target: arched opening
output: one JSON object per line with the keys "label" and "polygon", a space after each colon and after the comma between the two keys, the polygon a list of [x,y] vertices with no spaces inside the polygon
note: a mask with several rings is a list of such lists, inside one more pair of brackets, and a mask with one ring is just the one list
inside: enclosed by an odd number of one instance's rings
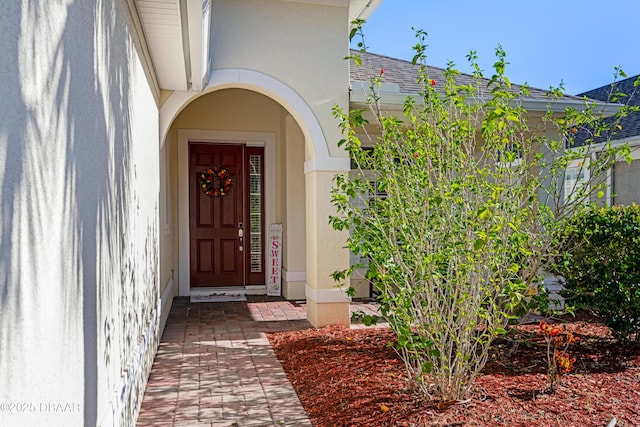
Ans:
{"label": "arched opening", "polygon": [[[193,211],[209,215],[210,211],[194,204],[194,177],[192,145],[224,147],[262,148],[264,166],[263,185],[263,230],[267,230],[270,224],[283,224],[281,271],[283,296],[288,299],[306,299],[309,307],[309,317],[312,324],[348,323],[348,300],[342,290],[336,289],[330,273],[348,265],[348,252],[344,248],[344,237],[332,231],[327,219],[331,211],[329,193],[333,174],[349,170],[349,158],[333,144],[330,150],[319,122],[306,101],[288,86],[269,76],[251,70],[217,70],[212,74],[208,88],[202,93],[176,92],[165,101],[160,111],[161,213],[162,234],[160,268],[163,303],[176,294],[189,295],[216,290],[264,294],[266,280],[262,283],[244,279],[231,283],[223,281],[195,285],[192,273],[195,268],[210,271],[217,268],[229,271],[235,263],[226,258],[217,259],[211,253],[226,254],[247,249],[246,240],[232,242],[234,233],[226,234],[227,242],[199,241],[193,237]],[[225,225],[235,230],[236,239],[246,233],[246,218],[235,215],[233,220]],[[214,166],[222,159],[214,149],[212,157],[204,162]],[[251,256],[245,256],[244,272],[258,253],[252,252]],[[259,245],[266,256],[265,235]],[[248,182],[250,178],[244,175],[238,182]],[[199,246],[203,249],[202,256],[193,248]],[[244,205],[241,210],[248,212],[252,209]],[[323,123],[326,128],[334,123]],[[246,195],[237,200],[247,200]]]}
{"label": "arched opening", "polygon": [[[166,174],[164,199],[166,204],[161,216],[165,225],[164,264],[174,266],[174,278],[179,280],[179,295],[193,295],[216,288],[220,291],[241,291],[245,293],[265,293],[266,230],[269,224],[283,224],[283,244],[282,264],[284,284],[284,297],[304,299],[305,261],[305,195],[304,180],[305,138],[300,126],[283,107],[272,99],[254,91],[243,89],[223,89],[209,92],[193,100],[178,113],[166,134],[163,150]],[[234,170],[237,185],[223,198],[204,197],[193,190],[194,156],[200,156],[205,163],[209,162],[207,152],[211,153],[211,166],[227,162],[224,158],[230,150],[238,150],[243,165]],[[210,219],[217,224],[216,236],[227,235],[222,241],[195,236],[194,223],[206,223]],[[257,180],[259,192],[240,194],[242,190],[250,192],[249,184]],[[194,194],[206,202],[211,201],[210,207],[193,203]],[[201,282],[197,277],[197,271],[214,274],[207,283],[207,275]],[[240,263],[236,276],[226,274],[237,266],[233,263]],[[258,196],[262,196],[259,206],[249,206]],[[194,217],[194,211],[208,217],[203,219]],[[227,217],[216,218],[215,212]],[[256,229],[262,230],[261,235],[256,235]],[[220,164],[228,169],[230,164]],[[295,286],[292,281],[300,282]]]}

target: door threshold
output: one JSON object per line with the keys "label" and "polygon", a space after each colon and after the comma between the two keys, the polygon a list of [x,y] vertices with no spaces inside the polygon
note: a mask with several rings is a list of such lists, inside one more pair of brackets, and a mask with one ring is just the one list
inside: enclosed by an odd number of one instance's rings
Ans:
{"label": "door threshold", "polygon": [[237,286],[215,287],[206,287],[190,288],[190,296],[204,296],[213,294],[226,295],[267,295],[266,285],[253,285],[251,286]]}

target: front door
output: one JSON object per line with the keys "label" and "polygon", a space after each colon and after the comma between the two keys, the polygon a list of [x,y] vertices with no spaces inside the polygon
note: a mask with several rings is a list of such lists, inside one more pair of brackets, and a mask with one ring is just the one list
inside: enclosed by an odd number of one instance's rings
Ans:
{"label": "front door", "polygon": [[[262,246],[264,237],[262,169],[257,177],[258,187],[256,191],[255,165],[256,155],[262,162],[262,149],[249,148],[242,145],[198,143],[189,144],[190,208],[190,287],[210,287],[243,286],[250,284],[264,284],[264,274],[255,274],[264,268],[263,250]],[[202,176],[203,172],[206,180],[213,175],[212,183],[203,185]],[[223,182],[228,178],[232,180],[230,184]]]}

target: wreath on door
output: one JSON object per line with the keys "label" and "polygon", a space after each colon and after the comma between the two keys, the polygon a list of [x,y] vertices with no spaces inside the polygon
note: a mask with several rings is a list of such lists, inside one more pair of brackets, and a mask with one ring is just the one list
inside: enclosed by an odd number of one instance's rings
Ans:
{"label": "wreath on door", "polygon": [[220,166],[215,166],[203,171],[200,175],[199,181],[205,195],[208,195],[212,197],[223,197],[230,191],[233,181],[227,170]]}

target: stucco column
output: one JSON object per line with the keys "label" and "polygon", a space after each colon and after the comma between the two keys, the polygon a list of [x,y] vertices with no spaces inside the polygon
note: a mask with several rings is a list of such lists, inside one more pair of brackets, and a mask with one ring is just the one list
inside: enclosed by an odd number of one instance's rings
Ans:
{"label": "stucco column", "polygon": [[335,212],[330,200],[332,181],[335,171],[320,171],[316,170],[305,173],[306,193],[306,278],[307,282],[305,289],[307,305],[307,317],[312,326],[319,327],[331,324],[350,325],[349,305],[350,299],[346,294],[344,289],[335,288],[337,284],[332,277],[333,272],[347,268],[349,264],[349,252],[345,247],[347,232],[340,232],[333,230],[329,223],[329,216]]}

